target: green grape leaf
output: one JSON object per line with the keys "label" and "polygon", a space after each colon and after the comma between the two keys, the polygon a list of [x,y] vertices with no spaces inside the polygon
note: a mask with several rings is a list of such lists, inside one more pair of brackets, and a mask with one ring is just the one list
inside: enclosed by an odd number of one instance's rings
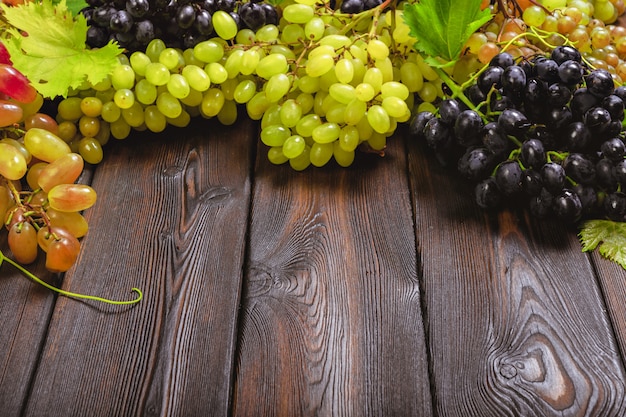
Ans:
{"label": "green grape leaf", "polygon": [[11,57],[14,67],[24,74],[38,91],[46,98],[53,98],[57,96],[66,97],[70,89],[76,89],[86,81],[95,84],[103,80],[119,62],[117,56],[124,51],[112,42],[99,49],[89,49],[86,45],[87,23],[82,13],[74,17],[67,8],[65,0],[53,4],[51,0],[25,2],[25,4],[15,7],[1,6],[2,11],[11,28],[7,29],[9,36],[2,40]]}
{"label": "green grape leaf", "polygon": [[589,220],[584,223],[579,233],[583,252],[594,251],[597,247],[600,254],[606,258],[617,263],[626,270],[626,223],[607,220]]}
{"label": "green grape leaf", "polygon": [[405,22],[409,26],[411,35],[417,39],[415,48],[419,51],[430,57],[429,63],[440,67],[457,60],[460,56],[463,48],[470,36],[492,17],[489,9],[480,10],[481,0],[420,0],[419,2],[405,5],[403,15]]}
{"label": "green grape leaf", "polygon": [[[88,5],[85,0],[67,0],[66,3],[68,10],[70,10],[76,17],[77,13]],[[60,0],[54,0],[55,5],[56,4],[60,2]]]}

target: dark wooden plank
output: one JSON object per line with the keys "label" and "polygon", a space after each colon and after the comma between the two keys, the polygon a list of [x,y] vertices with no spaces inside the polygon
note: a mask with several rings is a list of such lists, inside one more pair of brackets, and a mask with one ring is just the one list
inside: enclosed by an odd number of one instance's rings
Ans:
{"label": "dark wooden plank", "polygon": [[93,186],[99,193],[99,202],[86,213],[91,226],[76,268],[66,275],[64,289],[118,299],[131,298],[130,288],[136,286],[144,290],[144,300],[134,307],[112,306],[59,298],[50,327],[49,334],[25,414],[41,417],[53,409],[55,415],[121,416],[138,415],[227,415],[230,401],[237,312],[240,294],[250,194],[250,176],[254,140],[250,123],[244,122],[224,129],[215,121],[195,120],[192,127],[156,135],[147,135],[108,147],[108,156],[94,174]]}
{"label": "dark wooden plank", "polygon": [[416,255],[403,145],[397,138],[391,145],[384,159],[361,155],[362,162],[349,169],[330,166],[297,173],[287,166],[276,167],[268,163],[262,146],[257,161],[250,231],[249,266],[246,276],[237,363],[234,415],[302,416],[321,415],[388,416],[428,415],[432,412],[416,262]]}
{"label": "dark wooden plank", "polygon": [[591,256],[605,300],[608,314],[611,319],[620,351],[623,358],[626,351],[626,270],[617,264],[601,257],[597,251],[594,251]]}
{"label": "dark wooden plank", "polygon": [[577,415],[623,415],[626,411],[623,363],[617,349],[591,265],[582,253],[574,231],[554,222],[537,223],[510,211],[490,216],[475,206],[464,183],[442,168],[421,147],[410,143],[410,158],[417,236],[423,274],[436,407],[440,415],[452,416]]}
{"label": "dark wooden plank", "polygon": [[[0,349],[0,409],[3,416],[9,417],[21,415],[22,410],[43,343],[56,297],[53,293],[28,279],[7,263],[0,266],[0,292],[1,296],[0,307]],[[30,271],[46,281],[56,285],[56,277],[45,271],[43,259],[39,259],[36,264],[26,266]],[[5,255],[10,256],[10,252],[6,244],[6,234],[3,229],[1,248]]]}

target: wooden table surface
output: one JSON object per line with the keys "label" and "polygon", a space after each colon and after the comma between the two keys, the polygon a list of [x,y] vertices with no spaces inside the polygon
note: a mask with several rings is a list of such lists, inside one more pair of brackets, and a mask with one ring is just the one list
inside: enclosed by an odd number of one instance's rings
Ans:
{"label": "wooden table surface", "polygon": [[192,121],[193,128],[169,130],[161,135],[140,134],[106,147],[106,158],[88,179],[100,195],[97,204],[85,213],[91,227],[76,267],[63,276],[45,274],[41,262],[29,268],[47,280],[67,290],[119,299],[132,298],[131,286],[144,290],[144,301],[130,308],[59,297],[16,272],[8,263],[0,268],[0,416],[463,416],[626,416],[625,350],[626,346],[626,271],[595,254],[583,254],[574,229],[558,223],[531,219],[523,209],[490,215],[471,202],[471,188],[434,160],[424,148],[399,134],[389,140],[385,158],[361,153],[352,168],[327,167],[299,172],[267,162],[263,145],[258,146],[258,125],[245,119],[228,128],[204,119]]}

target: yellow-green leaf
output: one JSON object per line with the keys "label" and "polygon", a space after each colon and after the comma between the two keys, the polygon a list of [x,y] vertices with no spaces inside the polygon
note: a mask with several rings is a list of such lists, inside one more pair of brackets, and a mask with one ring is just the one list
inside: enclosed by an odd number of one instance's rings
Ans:
{"label": "yellow-green leaf", "polygon": [[589,220],[583,224],[579,236],[581,240],[583,252],[592,251],[598,248],[599,253],[606,258],[617,263],[626,269],[626,223],[607,220]]}

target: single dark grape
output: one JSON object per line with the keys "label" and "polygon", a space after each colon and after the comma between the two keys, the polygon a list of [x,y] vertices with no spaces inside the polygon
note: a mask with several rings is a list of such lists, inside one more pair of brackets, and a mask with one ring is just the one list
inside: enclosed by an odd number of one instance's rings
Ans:
{"label": "single dark grape", "polygon": [[582,66],[580,63],[573,60],[567,60],[559,65],[558,70],[558,76],[560,81],[568,85],[575,85],[581,82],[583,78],[584,71]]}
{"label": "single dark grape", "polygon": [[553,212],[558,218],[568,223],[572,223],[576,221],[581,217],[582,211],[582,204],[578,195],[571,190],[566,189],[554,197],[552,204]]}
{"label": "single dark grape", "polygon": [[495,172],[495,180],[498,187],[505,196],[512,196],[522,192],[522,170],[518,162],[513,160],[507,160],[498,165]]}
{"label": "single dark grape", "polygon": [[443,122],[450,125],[454,125],[456,119],[461,112],[461,108],[458,101],[451,99],[445,99],[440,102],[439,108],[439,116]]}
{"label": "single dark grape", "polygon": [[575,120],[581,120],[586,112],[590,109],[599,105],[600,99],[596,96],[590,93],[587,88],[582,87],[574,91],[573,96],[571,100],[569,105]]}
{"label": "single dark grape", "polygon": [[440,149],[448,147],[452,141],[452,130],[450,126],[444,123],[441,119],[434,117],[427,121],[424,130],[424,137],[428,146],[434,149]]}
{"label": "single dark grape", "polygon": [[540,80],[536,78],[532,78],[528,80],[524,90],[524,101],[531,104],[543,102],[547,97],[548,84],[544,81]]}
{"label": "single dark grape", "polygon": [[107,30],[103,28],[96,26],[90,26],[87,31],[86,39],[86,43],[92,48],[98,48],[102,47],[106,45],[109,39],[109,34]]}
{"label": "single dark grape", "polygon": [[569,124],[573,118],[571,110],[568,106],[558,107],[550,108],[545,115],[544,120],[547,126],[554,131],[559,131]]}
{"label": "single dark grape", "polygon": [[586,112],[583,118],[584,124],[592,131],[598,131],[602,129],[608,125],[611,121],[611,116],[608,110],[602,107],[593,107]]}
{"label": "single dark grape", "polygon": [[507,134],[519,137],[526,133],[533,124],[528,119],[521,111],[514,109],[505,109],[498,117],[498,127],[503,130],[505,134]]}
{"label": "single dark grape", "polygon": [[616,181],[622,185],[622,186],[626,186],[626,160],[623,159],[618,162],[614,163],[614,167],[613,171]]}
{"label": "single dark grape", "polygon": [[465,92],[466,95],[471,102],[476,106],[485,101],[487,97],[486,93],[483,92],[477,84],[474,84],[468,88]]}
{"label": "single dark grape", "polygon": [[341,5],[340,10],[343,13],[352,14],[356,14],[362,12],[364,9],[364,2],[361,0],[344,0]]}
{"label": "single dark grape", "polygon": [[626,221],[626,195],[622,192],[615,192],[609,194],[605,196],[603,203],[603,208],[606,215],[609,219],[615,221],[622,222]]}
{"label": "single dark grape", "polygon": [[106,5],[96,9],[93,13],[92,18],[94,22],[99,26],[108,28],[110,24],[110,21],[113,15],[117,14],[117,9],[111,6]]}
{"label": "single dark grape", "polygon": [[489,122],[483,127],[481,135],[483,146],[487,149],[499,159],[505,159],[513,148],[513,143],[506,135],[503,130],[499,128],[497,122]]}
{"label": "single dark grape", "polygon": [[435,117],[433,113],[429,111],[422,111],[417,114],[411,121],[409,128],[409,134],[415,137],[420,140],[424,138],[424,130],[426,125],[429,120]]}
{"label": "single dark grape", "polygon": [[609,71],[602,69],[594,69],[585,79],[586,86],[589,92],[601,98],[605,97],[613,93],[614,89],[614,81]]}
{"label": "single dark grape", "polygon": [[562,142],[567,150],[577,152],[586,150],[590,145],[593,138],[591,132],[583,122],[579,121],[575,121],[564,127],[561,137]]}
{"label": "single dark grape", "polygon": [[549,191],[544,188],[543,187],[539,194],[530,198],[529,203],[529,209],[532,216],[541,219],[548,217],[552,212],[552,205],[554,197]]}
{"label": "single dark grape", "polygon": [[546,160],[546,153],[544,145],[540,140],[534,138],[530,138],[523,142],[520,151],[520,156],[521,160],[525,167],[540,168],[545,164]]}
{"label": "single dark grape", "polygon": [[264,9],[261,5],[257,3],[248,2],[242,4],[238,9],[238,13],[242,20],[248,28],[255,31],[262,27],[265,23],[266,18]]}
{"label": "single dark grape", "polygon": [[614,137],[605,141],[601,145],[601,151],[603,156],[609,160],[617,162],[624,158],[626,151],[626,147],[622,139],[618,137]]}
{"label": "single dark grape", "polygon": [[209,35],[213,33],[214,29],[212,22],[212,16],[207,10],[201,9],[196,13],[196,17],[193,26],[197,33],[201,35]]}
{"label": "single dark grape", "polygon": [[525,88],[527,79],[526,74],[522,68],[516,65],[510,65],[505,68],[501,77],[501,82],[502,88],[505,93],[518,94],[522,92]]}
{"label": "single dark grape", "polygon": [[491,66],[496,66],[500,67],[504,69],[515,64],[514,59],[511,54],[510,54],[506,52],[501,52],[494,56],[491,60],[489,64]]}
{"label": "single dark grape", "polygon": [[536,73],[538,78],[542,80],[550,83],[555,82],[559,80],[559,66],[555,60],[545,58],[538,61],[535,66]]}
{"label": "single dark grape", "polygon": [[476,185],[474,190],[475,200],[478,205],[482,208],[486,209],[490,209],[495,208],[501,205],[502,201],[502,195],[493,177],[488,177]]}
{"label": "single dark grape", "polygon": [[593,186],[581,184],[578,184],[571,189],[578,195],[582,206],[582,214],[587,215],[596,211],[598,203],[598,198],[596,190]]}
{"label": "single dark grape", "polygon": [[492,87],[494,87],[497,89],[501,88],[501,77],[504,71],[504,69],[498,66],[488,67],[482,74],[480,74],[477,80],[477,84],[480,89],[483,93],[488,94]]}
{"label": "single dark grape", "polygon": [[498,98],[492,98],[490,101],[490,107],[491,111],[496,112],[501,112],[507,109],[516,109],[515,101],[511,95],[504,95]]}
{"label": "single dark grape", "polygon": [[480,115],[474,110],[469,109],[460,112],[456,119],[454,127],[454,133],[458,143],[466,147],[478,143],[480,140],[480,134],[482,131],[484,124]]}
{"label": "single dark grape", "polygon": [[126,10],[135,18],[140,18],[146,15],[150,9],[150,4],[148,0],[126,0]]}
{"label": "single dark grape", "polygon": [[236,0],[216,0],[216,4],[217,10],[221,10],[227,12],[231,12],[235,10],[236,4]]}
{"label": "single dark grape", "polygon": [[263,8],[265,14],[265,18],[266,24],[269,24],[278,25],[279,23],[280,18],[279,17],[278,12],[275,7],[268,3],[261,3],[261,7]]}
{"label": "single dark grape", "polygon": [[111,17],[109,28],[110,27],[111,31],[121,33],[125,33],[130,31],[133,26],[134,22],[133,18],[126,10],[121,10]]}
{"label": "single dark grape", "polygon": [[626,102],[626,86],[619,85],[621,86],[616,87],[613,93],[614,94],[619,97],[625,102]]}
{"label": "single dark grape", "polygon": [[566,61],[571,60],[580,63],[582,59],[580,52],[575,48],[570,46],[560,45],[555,48],[551,53],[550,58],[557,62],[559,65]]}
{"label": "single dark grape", "polygon": [[561,165],[555,162],[546,162],[541,169],[542,182],[547,190],[553,194],[559,193],[563,188],[565,184],[566,180],[566,176],[565,171]]}
{"label": "single dark grape", "polygon": [[602,99],[600,106],[604,108],[609,112],[611,116],[611,120],[616,121],[616,120],[620,121],[624,119],[624,102],[621,98],[614,94],[611,94]]}
{"label": "single dark grape", "polygon": [[538,170],[530,168],[523,170],[522,177],[522,188],[525,193],[529,196],[537,196],[542,191],[543,185],[541,178],[541,174]]}
{"label": "single dark grape", "polygon": [[547,96],[548,101],[549,105],[556,107],[561,107],[565,105],[570,101],[572,97],[572,93],[570,89],[566,85],[562,83],[553,83],[548,87]]}
{"label": "single dark grape", "polygon": [[610,192],[617,190],[617,181],[615,175],[614,169],[614,165],[612,161],[606,158],[602,158],[596,162],[595,168],[596,174],[596,181],[599,186],[603,189]]}
{"label": "single dark grape", "polygon": [[582,154],[578,153],[570,153],[564,160],[562,164],[565,171],[566,175],[578,183],[589,185],[594,183],[596,174],[595,171],[595,164],[588,158]]}
{"label": "single dark grape", "polygon": [[488,176],[493,168],[494,164],[494,159],[492,154],[487,149],[479,147],[479,148],[468,149],[459,159],[457,165],[457,169],[462,176],[472,181],[478,181]]}

